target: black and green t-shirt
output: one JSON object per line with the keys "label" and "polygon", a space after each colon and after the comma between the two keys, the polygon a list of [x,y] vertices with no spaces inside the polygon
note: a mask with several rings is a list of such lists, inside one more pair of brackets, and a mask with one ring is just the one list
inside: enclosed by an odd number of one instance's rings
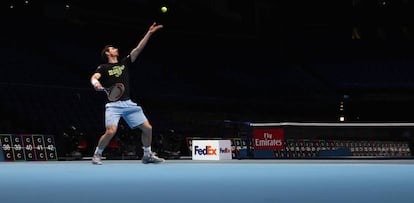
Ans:
{"label": "black and green t-shirt", "polygon": [[125,91],[123,95],[120,99],[121,100],[125,100],[130,98],[129,79],[129,68],[132,62],[130,57],[128,54],[128,56],[124,58],[117,63],[108,63],[99,65],[95,72],[101,74],[101,78],[99,80],[102,86],[106,88],[110,87],[116,83],[123,83],[125,87]]}

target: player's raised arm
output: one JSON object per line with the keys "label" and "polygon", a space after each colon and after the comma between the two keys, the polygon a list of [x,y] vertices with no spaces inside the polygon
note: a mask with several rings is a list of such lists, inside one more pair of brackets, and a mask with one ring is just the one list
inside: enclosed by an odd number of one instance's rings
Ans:
{"label": "player's raised arm", "polygon": [[154,22],[150,27],[146,34],[144,36],[135,48],[131,51],[130,55],[131,57],[131,61],[134,62],[138,56],[142,51],[145,46],[153,33],[162,28],[163,28],[163,25],[159,24],[157,24]]}

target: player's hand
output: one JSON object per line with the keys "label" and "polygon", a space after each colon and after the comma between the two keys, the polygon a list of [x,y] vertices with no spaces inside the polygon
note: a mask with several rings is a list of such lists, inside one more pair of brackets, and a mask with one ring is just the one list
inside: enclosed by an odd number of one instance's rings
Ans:
{"label": "player's hand", "polygon": [[95,90],[98,91],[103,91],[104,89],[104,87],[99,83],[97,83],[94,87]]}
{"label": "player's hand", "polygon": [[151,33],[153,33],[162,28],[163,28],[163,25],[159,24],[155,24],[157,23],[155,22],[150,26],[149,31]]}

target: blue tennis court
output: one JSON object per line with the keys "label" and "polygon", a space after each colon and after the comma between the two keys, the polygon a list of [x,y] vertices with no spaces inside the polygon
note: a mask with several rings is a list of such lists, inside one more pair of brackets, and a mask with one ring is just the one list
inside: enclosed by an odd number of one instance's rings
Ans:
{"label": "blue tennis court", "polygon": [[201,202],[205,203],[218,202],[280,203],[313,202],[323,203],[328,202],[388,202],[404,202],[411,203],[414,198],[413,188],[414,178],[414,160],[325,160],[239,160],[217,161],[168,160],[164,163],[156,165],[144,165],[138,160],[106,160],[103,165],[91,165],[89,160],[73,161],[31,162],[0,162],[0,193],[2,203],[42,202],[77,203],[96,202],[100,203],[175,202]]}

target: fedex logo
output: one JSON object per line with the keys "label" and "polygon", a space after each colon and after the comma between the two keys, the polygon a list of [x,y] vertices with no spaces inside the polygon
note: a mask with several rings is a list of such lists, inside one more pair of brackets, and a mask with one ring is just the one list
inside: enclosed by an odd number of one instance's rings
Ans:
{"label": "fedex logo", "polygon": [[204,148],[200,148],[197,144],[194,149],[194,154],[197,155],[197,154],[200,155],[217,155],[217,149],[213,148],[209,145],[208,145]]}
{"label": "fedex logo", "polygon": [[229,140],[193,140],[192,151],[192,159],[195,160],[217,160],[228,159],[232,159],[231,146],[231,141]]}
{"label": "fedex logo", "polygon": [[230,149],[226,147],[227,148],[220,148],[220,153],[231,153],[231,149]]}

